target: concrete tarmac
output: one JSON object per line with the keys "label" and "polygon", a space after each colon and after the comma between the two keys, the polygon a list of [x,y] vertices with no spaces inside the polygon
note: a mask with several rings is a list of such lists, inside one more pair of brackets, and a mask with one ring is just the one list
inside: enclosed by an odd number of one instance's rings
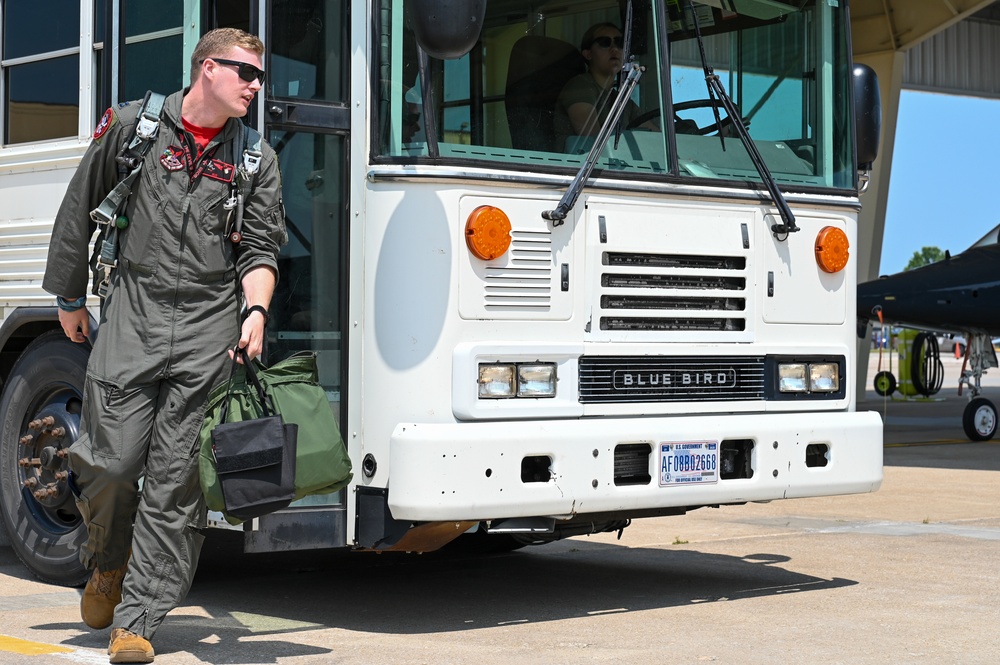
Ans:
{"label": "concrete tarmac", "polygon": [[[157,665],[232,664],[471,664],[696,663],[992,664],[1000,661],[1000,442],[968,443],[960,420],[967,398],[954,394],[960,362],[945,358],[946,385],[933,401],[884,400],[869,390],[858,408],[881,412],[885,425],[885,481],[878,493],[696,510],[685,516],[638,520],[618,540],[616,534],[580,537],[497,556],[357,554],[321,552],[241,556],[234,533],[212,532],[193,590],[184,605],[170,615],[154,639]],[[0,548],[0,665],[106,663],[107,631],[89,631],[79,620],[79,591],[37,583],[6,548]],[[1000,403],[1000,371],[984,382],[985,394]]]}

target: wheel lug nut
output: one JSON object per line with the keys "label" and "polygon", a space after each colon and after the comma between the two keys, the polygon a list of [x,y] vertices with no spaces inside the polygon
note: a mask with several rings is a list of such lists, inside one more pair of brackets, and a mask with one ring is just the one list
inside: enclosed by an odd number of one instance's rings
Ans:
{"label": "wheel lug nut", "polygon": [[19,445],[29,445],[33,442],[34,436],[29,434],[24,436],[19,439]]}
{"label": "wheel lug nut", "polygon": [[24,480],[23,485],[28,488],[36,487],[37,483],[37,479],[33,477]]}
{"label": "wheel lug nut", "polygon": [[50,427],[56,422],[53,416],[47,416],[40,419],[36,419],[28,423],[28,428],[34,430],[41,430],[45,428]]}
{"label": "wheel lug nut", "polygon": [[57,438],[61,438],[65,436],[66,432],[65,427],[54,427],[51,432],[52,436]]}
{"label": "wheel lug nut", "polygon": [[55,496],[59,493],[59,492],[54,483],[48,485],[45,487],[34,492],[33,495],[36,499],[41,500]]}

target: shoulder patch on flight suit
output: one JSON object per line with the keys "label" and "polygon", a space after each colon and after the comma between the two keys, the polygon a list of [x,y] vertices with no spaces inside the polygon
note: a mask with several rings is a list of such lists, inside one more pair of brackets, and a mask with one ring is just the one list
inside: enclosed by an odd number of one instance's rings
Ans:
{"label": "shoulder patch on flight suit", "polygon": [[94,141],[99,141],[110,128],[118,121],[118,117],[112,108],[108,108],[105,112],[94,130],[93,137]]}

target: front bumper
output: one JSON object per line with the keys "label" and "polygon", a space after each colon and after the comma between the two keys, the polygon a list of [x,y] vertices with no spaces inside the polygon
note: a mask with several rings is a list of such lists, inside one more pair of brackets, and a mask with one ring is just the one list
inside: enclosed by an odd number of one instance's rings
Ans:
{"label": "front bumper", "polygon": [[[805,413],[694,416],[432,424],[397,424],[390,442],[389,508],[394,519],[419,521],[474,520],[543,516],[567,517],[588,513],[628,513],[657,508],[698,506],[803,497],[873,492],[882,482],[882,422],[877,412],[815,412]],[[657,443],[706,440],[753,440],[752,478],[724,479],[713,484],[660,487],[657,481]],[[614,485],[614,451],[617,444],[646,442],[651,445],[649,485]],[[551,478],[546,482],[522,482],[522,459],[534,456],[551,457]],[[825,444],[830,452],[827,466],[806,466],[806,449],[809,444]]]}

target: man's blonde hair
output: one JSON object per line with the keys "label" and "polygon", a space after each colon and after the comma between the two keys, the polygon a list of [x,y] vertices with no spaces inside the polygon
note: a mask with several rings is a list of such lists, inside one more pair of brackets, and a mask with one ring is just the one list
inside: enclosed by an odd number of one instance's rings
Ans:
{"label": "man's blonde hair", "polygon": [[191,58],[191,75],[190,80],[193,84],[200,75],[202,61],[213,56],[220,57],[235,47],[243,48],[260,56],[264,54],[264,45],[258,37],[237,28],[219,28],[208,32],[198,41]]}

